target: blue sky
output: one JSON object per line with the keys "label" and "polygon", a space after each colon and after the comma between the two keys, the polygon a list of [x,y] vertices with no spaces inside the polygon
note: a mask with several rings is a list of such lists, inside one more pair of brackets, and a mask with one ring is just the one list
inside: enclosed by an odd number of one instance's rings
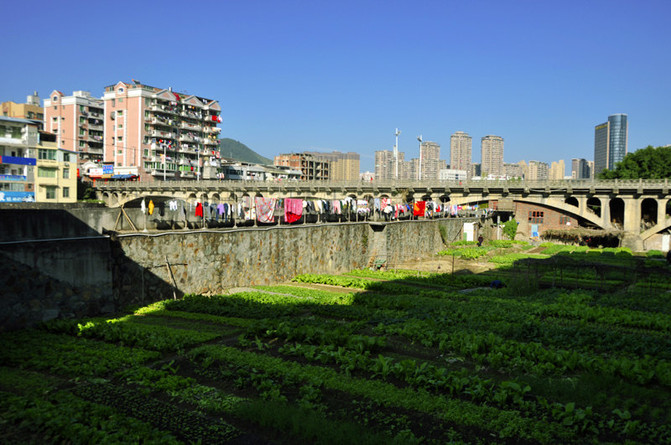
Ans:
{"label": "blue sky", "polygon": [[593,158],[594,127],[613,113],[629,114],[629,149],[671,144],[671,35],[668,31],[671,4],[668,0],[632,1],[613,0],[567,1],[393,1],[319,1],[315,0],[175,2],[41,1],[34,2],[5,2],[3,14],[3,66],[0,99],[21,102],[35,89],[43,99],[55,88],[69,95],[74,90],[86,90],[101,97],[104,86],[133,78],[147,84],[218,99],[222,107],[222,136],[237,139],[264,156],[301,150],[354,151],[361,154],[361,170],[374,170],[374,151],[393,148],[395,127],[400,129],[399,150],[406,152],[406,159],[418,156],[417,135],[441,144],[441,158],[449,160],[449,136],[460,129],[473,136],[473,162],[480,161],[480,138],[491,133],[505,138],[505,161],[564,159],[569,170],[571,157]]}

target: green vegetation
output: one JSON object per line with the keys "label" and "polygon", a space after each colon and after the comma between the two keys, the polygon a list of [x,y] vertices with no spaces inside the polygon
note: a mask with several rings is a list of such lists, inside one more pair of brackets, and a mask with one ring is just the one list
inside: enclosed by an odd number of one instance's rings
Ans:
{"label": "green vegetation", "polygon": [[671,176],[671,146],[661,147],[656,147],[648,146],[648,147],[626,154],[623,160],[615,165],[615,170],[605,170],[598,175],[602,179],[664,179]]}
{"label": "green vegetation", "polygon": [[[252,292],[208,297],[199,295],[158,302],[120,317],[52,321],[34,330],[0,333],[0,415],[5,443],[363,443],[367,444],[520,443],[671,443],[671,316],[669,266],[656,255],[638,257],[625,249],[591,249],[545,243],[537,255],[521,251],[528,246],[511,240],[492,242],[481,248],[462,242],[449,247],[452,252],[484,252],[480,260],[496,263],[498,268],[487,274],[454,275],[406,270],[355,270],[342,275],[305,274],[284,285],[259,286]],[[502,289],[488,288],[494,276],[508,285]]]}
{"label": "green vegetation", "polygon": [[517,233],[518,222],[513,218],[510,219],[504,223],[503,227],[503,231],[504,235],[508,237],[510,240],[514,240],[515,237]]}

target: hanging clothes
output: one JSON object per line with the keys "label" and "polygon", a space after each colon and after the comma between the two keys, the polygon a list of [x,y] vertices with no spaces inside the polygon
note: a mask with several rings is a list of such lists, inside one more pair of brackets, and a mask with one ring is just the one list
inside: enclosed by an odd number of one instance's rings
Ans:
{"label": "hanging clothes", "polygon": [[418,201],[414,203],[413,210],[413,216],[421,216],[423,217],[425,215],[426,203],[425,201]]}
{"label": "hanging clothes", "polygon": [[195,214],[196,217],[203,217],[203,207],[201,203],[199,201],[196,205]]}
{"label": "hanging clothes", "polygon": [[153,200],[151,200],[149,201],[148,210],[148,214],[151,215],[153,214],[154,209],[154,205]]}
{"label": "hanging clothes", "polygon": [[285,218],[285,222],[292,223],[298,221],[301,217],[303,213],[303,202],[301,199],[287,198],[284,202]]}
{"label": "hanging clothes", "polygon": [[270,223],[274,222],[274,214],[275,198],[271,198],[255,197],[256,216],[258,221],[265,223]]}

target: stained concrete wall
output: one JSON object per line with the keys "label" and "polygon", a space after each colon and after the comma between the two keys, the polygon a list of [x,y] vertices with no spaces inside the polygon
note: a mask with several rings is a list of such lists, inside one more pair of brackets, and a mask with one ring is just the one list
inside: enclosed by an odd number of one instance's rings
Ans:
{"label": "stained concrete wall", "polygon": [[[240,228],[225,230],[185,230],[156,233],[113,234],[108,239],[97,233],[111,218],[106,209],[54,210],[19,214],[0,213],[0,230],[4,235],[0,242],[0,330],[24,326],[59,317],[71,318],[117,311],[131,304],[144,304],[189,293],[218,294],[234,287],[279,283],[303,273],[342,273],[353,269],[369,267],[378,256],[384,256],[389,267],[405,261],[432,255],[443,248],[443,236],[449,241],[459,240],[464,222],[477,221],[473,218],[463,218],[383,223],[339,223]],[[7,242],[8,229],[16,230],[19,238],[31,240],[42,234],[45,239],[38,241]],[[19,217],[20,221],[8,219],[8,215]]]}

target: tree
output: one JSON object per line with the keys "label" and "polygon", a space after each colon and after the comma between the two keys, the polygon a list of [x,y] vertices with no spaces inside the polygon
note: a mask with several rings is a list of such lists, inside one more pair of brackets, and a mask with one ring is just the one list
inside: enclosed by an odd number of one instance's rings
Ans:
{"label": "tree", "polygon": [[510,219],[504,223],[503,228],[503,232],[509,239],[514,240],[515,236],[517,232],[518,222],[513,218]]}
{"label": "tree", "polygon": [[599,179],[662,179],[671,177],[671,146],[661,147],[655,147],[650,146],[627,154],[622,161],[617,163],[614,170],[610,170],[606,169],[599,174]]}

